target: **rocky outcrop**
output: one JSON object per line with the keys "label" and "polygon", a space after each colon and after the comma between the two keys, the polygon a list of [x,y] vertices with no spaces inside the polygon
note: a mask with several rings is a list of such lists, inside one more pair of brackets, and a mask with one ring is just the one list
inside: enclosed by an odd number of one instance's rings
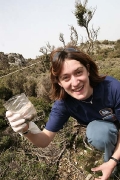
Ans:
{"label": "rocky outcrop", "polygon": [[0,70],[1,68],[4,69],[6,67],[8,67],[12,65],[17,66],[24,66],[25,65],[27,60],[20,54],[16,53],[14,53],[4,54],[4,52],[0,52]]}
{"label": "rocky outcrop", "polygon": [[26,59],[20,54],[16,53],[10,53],[6,56],[8,57],[9,64],[12,64],[20,66],[24,65],[26,63]]}

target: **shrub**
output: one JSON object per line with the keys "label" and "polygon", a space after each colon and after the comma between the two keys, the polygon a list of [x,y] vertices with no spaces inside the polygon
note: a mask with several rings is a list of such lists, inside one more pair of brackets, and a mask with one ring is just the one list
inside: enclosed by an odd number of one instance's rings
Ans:
{"label": "shrub", "polygon": [[105,40],[101,43],[107,45],[109,44],[109,41],[107,40]]}
{"label": "shrub", "polygon": [[0,129],[3,129],[1,128],[6,127],[7,123],[4,119],[4,118],[0,116]]}
{"label": "shrub", "polygon": [[8,148],[9,146],[10,148],[11,140],[10,136],[4,136],[0,138],[0,149],[4,149],[4,150]]}
{"label": "shrub", "polygon": [[24,85],[24,91],[26,95],[31,96],[36,96],[36,90],[35,92],[36,88],[36,83],[35,78],[30,78],[25,82],[27,83],[24,83],[23,87]]}
{"label": "shrub", "polygon": [[36,91],[37,97],[44,99],[49,102],[50,102],[49,94],[51,86],[50,77],[49,76],[49,72],[48,72],[41,74],[41,75],[38,80]]}
{"label": "shrub", "polygon": [[10,89],[3,86],[1,87],[0,88],[0,99],[8,100],[12,95],[13,95],[11,90]]}

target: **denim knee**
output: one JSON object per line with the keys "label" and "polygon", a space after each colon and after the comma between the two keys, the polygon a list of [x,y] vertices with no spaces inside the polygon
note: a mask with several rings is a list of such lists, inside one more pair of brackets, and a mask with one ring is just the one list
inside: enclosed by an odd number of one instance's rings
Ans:
{"label": "denim knee", "polygon": [[115,146],[117,142],[118,131],[115,125],[114,124],[114,123],[106,121],[100,120],[95,120],[91,122],[90,122],[87,127],[86,133],[88,140],[89,143],[97,149],[103,151],[105,151],[106,146],[107,147],[109,148],[111,146]]}

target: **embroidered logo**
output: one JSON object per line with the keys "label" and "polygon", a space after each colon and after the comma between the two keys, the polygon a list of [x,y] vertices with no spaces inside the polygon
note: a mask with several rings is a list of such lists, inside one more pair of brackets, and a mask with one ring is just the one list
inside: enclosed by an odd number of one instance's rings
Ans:
{"label": "embroidered logo", "polygon": [[112,114],[113,112],[111,108],[104,108],[106,109],[101,109],[99,112],[102,116],[106,116]]}
{"label": "embroidered logo", "polygon": [[102,119],[106,121],[108,121],[113,122],[117,120],[115,114],[113,114],[113,110],[110,108],[104,108],[106,109],[102,109],[98,112],[104,117]]}

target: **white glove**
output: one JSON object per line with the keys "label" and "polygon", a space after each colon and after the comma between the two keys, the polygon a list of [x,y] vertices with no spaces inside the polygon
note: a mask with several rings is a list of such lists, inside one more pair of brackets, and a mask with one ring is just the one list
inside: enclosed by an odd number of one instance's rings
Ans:
{"label": "white glove", "polygon": [[34,122],[30,121],[29,123],[29,127],[27,131],[22,133],[20,131],[19,133],[21,136],[28,133],[29,132],[31,132],[33,134],[37,134],[41,132],[41,131],[38,127]]}
{"label": "white glove", "polygon": [[[10,112],[12,111],[7,111],[6,114],[6,116],[13,130],[21,135],[22,135],[24,134],[25,130],[24,130],[26,126],[29,126],[28,130],[25,132],[30,132],[29,131],[33,134],[37,134],[37,133],[41,132],[41,131],[35,123],[31,121],[27,123],[25,122],[26,120],[22,118],[21,119],[21,115],[16,113],[17,114]],[[26,134],[28,133],[25,133]]]}
{"label": "white glove", "polygon": [[7,111],[6,114],[6,116],[12,128],[15,132],[22,132],[23,130],[27,125],[27,123],[25,123],[25,119],[21,118],[20,114],[16,114],[11,112],[12,111]]}

